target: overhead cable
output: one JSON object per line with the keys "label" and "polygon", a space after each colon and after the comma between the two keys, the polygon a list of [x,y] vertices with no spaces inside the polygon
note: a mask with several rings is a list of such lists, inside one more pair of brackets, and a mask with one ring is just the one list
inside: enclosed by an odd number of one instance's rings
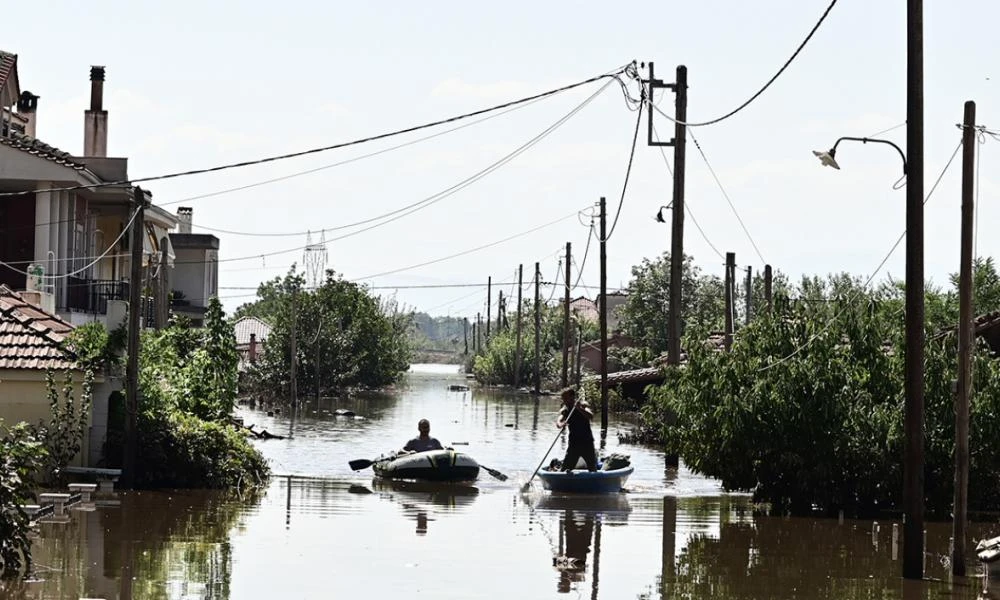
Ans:
{"label": "overhead cable", "polygon": [[[39,192],[68,191],[134,184],[216,172],[273,162],[310,155],[384,139],[446,124],[500,110],[563,92],[604,79],[615,81],[616,76],[624,72],[630,63],[612,71],[542,93],[467,113],[423,124],[335,144],[247,161],[232,163],[211,167],[138,178],[39,190],[34,191]],[[24,192],[2,192],[0,196],[18,195]]]}

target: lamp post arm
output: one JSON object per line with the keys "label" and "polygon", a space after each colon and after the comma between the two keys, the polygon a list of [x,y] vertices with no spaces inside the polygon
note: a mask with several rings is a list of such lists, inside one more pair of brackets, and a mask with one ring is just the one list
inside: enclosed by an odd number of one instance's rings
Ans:
{"label": "lamp post arm", "polygon": [[859,141],[863,143],[879,143],[886,144],[893,147],[899,154],[903,162],[904,175],[907,173],[907,162],[906,157],[902,149],[896,144],[889,140],[861,137],[840,137],[835,143],[831,152],[834,153],[839,143],[844,140],[853,141]]}

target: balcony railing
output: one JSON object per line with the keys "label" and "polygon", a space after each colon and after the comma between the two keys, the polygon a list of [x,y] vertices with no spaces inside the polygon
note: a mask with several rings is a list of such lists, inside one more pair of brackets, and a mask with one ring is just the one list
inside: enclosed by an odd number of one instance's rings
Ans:
{"label": "balcony railing", "polygon": [[113,280],[93,280],[74,277],[68,277],[66,284],[66,309],[94,314],[106,314],[108,300],[128,300],[129,290],[129,282]]}

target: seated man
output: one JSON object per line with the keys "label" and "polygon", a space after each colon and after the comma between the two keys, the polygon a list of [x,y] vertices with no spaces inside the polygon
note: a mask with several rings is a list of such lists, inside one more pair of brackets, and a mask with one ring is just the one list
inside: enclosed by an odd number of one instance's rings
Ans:
{"label": "seated man", "polygon": [[429,436],[430,426],[428,419],[421,419],[418,424],[419,436],[408,441],[402,450],[405,452],[420,452],[432,450],[438,450],[443,449],[442,444],[435,438]]}

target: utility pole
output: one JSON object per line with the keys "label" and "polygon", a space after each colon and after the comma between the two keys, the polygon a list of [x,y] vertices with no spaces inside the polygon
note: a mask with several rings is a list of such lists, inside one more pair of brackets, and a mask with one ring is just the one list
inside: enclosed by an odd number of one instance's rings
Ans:
{"label": "utility pole", "polygon": [[752,267],[748,266],[746,269],[746,279],[745,290],[746,294],[745,301],[745,324],[748,326],[751,320],[752,300]]}
{"label": "utility pole", "polygon": [[534,308],[534,392],[536,395],[540,394],[540,385],[541,381],[540,366],[540,328],[541,312],[540,289],[540,265],[537,261],[535,264],[535,285]]}
{"label": "utility pole", "polygon": [[668,142],[654,141],[653,136],[653,109],[648,112],[648,146],[672,146],[674,150],[672,215],[671,240],[671,270],[670,281],[668,347],[668,362],[676,366],[680,361],[681,314],[682,296],[681,292],[684,256],[683,243],[685,175],[686,114],[687,104],[687,71],[685,65],[679,65],[676,69],[676,78],[674,84],[666,84],[654,77],[654,65],[650,61],[649,66],[648,92],[645,99],[651,103],[656,89],[666,88],[675,91],[675,111],[674,138]]}
{"label": "utility pole", "polygon": [[290,395],[291,405],[293,408],[297,406],[297,308],[297,294],[298,290],[297,287],[292,289],[291,306],[292,319],[290,337]]}
{"label": "utility pole", "polygon": [[956,415],[955,436],[955,467],[953,521],[952,571],[954,575],[964,576],[966,572],[965,558],[969,469],[969,415],[972,384],[973,330],[973,267],[972,262],[974,226],[974,168],[976,139],[975,132],[975,102],[967,101],[964,106],[962,191],[961,208],[961,234],[959,296],[958,355],[958,375],[955,411]]}
{"label": "utility pole", "polygon": [[564,266],[565,278],[564,309],[563,344],[562,374],[561,381],[563,389],[568,386],[568,366],[570,339],[570,302],[571,280],[570,268],[571,256],[571,242],[566,242],[566,253]]}
{"label": "utility pole", "polygon": [[764,295],[768,313],[769,313],[773,310],[772,289],[772,269],[770,265],[765,265],[764,274]]}
{"label": "utility pole", "polygon": [[924,199],[923,86],[923,0],[907,0],[907,110],[906,119],[907,141],[906,206],[905,350],[905,394],[904,425],[905,449],[903,474],[904,536],[902,570],[904,579],[923,579],[924,566],[924,384],[923,380],[924,342],[924,224],[923,203]]}
{"label": "utility pole", "polygon": [[725,279],[725,332],[724,341],[725,349],[729,351],[733,341],[734,319],[734,313],[733,282],[735,270],[735,254],[731,252],[726,252]]}
{"label": "utility pole", "polygon": [[482,347],[481,338],[482,333],[481,313],[477,312],[476,323],[474,333],[476,350],[477,354],[482,351]]}
{"label": "utility pole", "polygon": [[485,340],[487,347],[489,346],[491,330],[490,331],[491,323],[490,325],[491,317],[491,303],[492,299],[491,290],[492,289],[491,276],[488,279],[487,310],[486,321],[486,327]]}
{"label": "utility pole", "polygon": [[607,356],[608,352],[607,343],[607,276],[606,199],[602,196],[599,201],[600,259],[600,296],[601,300],[599,308],[600,347],[601,363],[601,429],[606,430],[608,425]]}
{"label": "utility pole", "polygon": [[137,459],[138,443],[137,418],[138,411],[141,293],[143,238],[145,206],[146,202],[144,192],[137,186],[132,189],[135,211],[130,228],[130,268],[127,352],[125,406],[126,410],[122,484],[127,489],[132,488],[137,480],[138,463]]}
{"label": "utility pole", "polygon": [[157,322],[157,327],[162,328],[166,327],[169,317],[170,298],[169,279],[169,270],[167,266],[168,255],[167,254],[167,242],[168,238],[165,236],[160,240],[161,246],[161,250],[160,259],[158,267],[158,283]]}
{"label": "utility pole", "polygon": [[469,350],[469,342],[468,319],[463,317],[463,323],[464,345],[464,354],[468,356]]}
{"label": "utility pole", "polygon": [[516,315],[516,344],[514,385],[519,387],[521,380],[522,348],[522,295],[523,273],[523,263],[518,267],[518,285]]}
{"label": "utility pole", "polygon": [[503,329],[503,316],[505,312],[504,299],[503,292],[501,289],[499,292],[498,305],[497,327],[496,330],[499,334]]}
{"label": "utility pole", "polygon": [[320,345],[319,343],[322,330],[322,315],[320,315],[318,328],[317,329],[317,333],[314,341],[315,351],[315,371],[316,385],[316,400],[318,406],[321,396],[320,375],[321,371],[320,366]]}

